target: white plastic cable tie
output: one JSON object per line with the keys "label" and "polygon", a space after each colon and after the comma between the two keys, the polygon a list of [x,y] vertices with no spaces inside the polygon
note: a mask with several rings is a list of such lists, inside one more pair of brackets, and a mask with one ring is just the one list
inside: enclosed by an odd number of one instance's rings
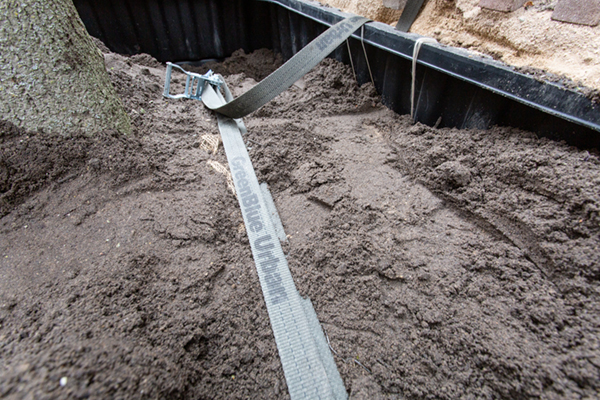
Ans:
{"label": "white plastic cable tie", "polygon": [[432,38],[426,37],[421,37],[415,41],[412,58],[412,67],[411,90],[411,108],[410,112],[411,118],[415,123],[414,116],[414,109],[415,93],[416,71],[416,67],[417,63],[418,55],[423,44],[438,44],[437,40]]}
{"label": "white plastic cable tie", "polygon": [[374,87],[375,87],[375,84],[367,54],[365,45],[364,44],[364,25],[362,25],[361,28],[361,42],[363,49],[365,57],[366,62],[368,69],[371,81]]}

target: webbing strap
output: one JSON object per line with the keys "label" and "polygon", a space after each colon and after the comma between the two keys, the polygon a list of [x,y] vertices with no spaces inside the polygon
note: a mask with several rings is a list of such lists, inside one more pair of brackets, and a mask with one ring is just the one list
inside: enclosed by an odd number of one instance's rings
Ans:
{"label": "webbing strap", "polygon": [[397,24],[395,29],[404,32],[408,32],[413,23],[416,19],[421,8],[425,0],[408,0],[406,4],[399,20]]}
{"label": "webbing strap", "polygon": [[412,120],[416,123],[414,116],[415,90],[416,80],[416,73],[417,59],[421,48],[423,44],[436,44],[438,43],[436,39],[426,37],[422,37],[415,41],[412,58],[412,66],[411,89],[411,106],[410,115]]}
{"label": "webbing strap", "polygon": [[276,343],[291,399],[347,399],[347,394],[313,307],[309,299],[302,299],[296,288],[278,237],[283,232],[278,232],[271,217],[273,213],[262,192],[241,134],[246,128],[240,118],[256,110],[285,90],[309,71],[347,39],[352,33],[369,20],[365,18],[355,16],[342,21],[328,29],[278,69],[254,87],[236,99],[233,98],[226,84],[222,85],[225,97],[207,82],[202,94],[202,100],[207,107],[218,112],[218,124],[248,236]]}
{"label": "webbing strap", "polygon": [[354,16],[339,22],[328,29],[297,53],[283,65],[247,92],[224,105],[213,93],[203,93],[202,100],[207,107],[231,118],[240,118],[254,112],[291,86],[337,48],[342,43],[355,31],[370,20],[364,17]]}
{"label": "webbing strap", "polygon": [[[296,288],[275,227],[252,165],[237,123],[234,119],[218,114],[218,123],[241,209],[247,234],[251,247],[268,313],[291,399],[346,399],[347,395],[342,381],[310,301],[302,299]],[[205,90],[210,91],[218,99],[221,95],[208,85]]]}

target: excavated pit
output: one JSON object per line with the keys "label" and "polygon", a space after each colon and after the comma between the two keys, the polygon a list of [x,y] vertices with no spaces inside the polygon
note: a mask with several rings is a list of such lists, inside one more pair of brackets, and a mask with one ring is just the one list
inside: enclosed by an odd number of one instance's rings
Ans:
{"label": "excavated pit", "polygon": [[[268,182],[289,239],[284,248],[299,292],[311,299],[334,352],[336,363],[351,398],[593,398],[600,389],[600,193],[600,162],[597,152],[579,149],[512,128],[484,130],[433,129],[385,109],[371,84],[357,86],[350,68],[327,58],[294,86],[245,120],[248,130],[247,143],[259,180]],[[221,145],[215,150],[211,141],[218,133],[215,115],[196,101],[161,98],[165,67],[147,54],[128,57],[106,52],[107,69],[135,125],[135,135],[124,139],[107,132],[96,137],[47,135],[0,126],[0,359],[0,396],[7,398],[289,398],[239,208],[222,167],[228,165]],[[248,55],[241,51],[213,69],[224,74],[237,96],[281,63],[279,57],[264,49]]]}

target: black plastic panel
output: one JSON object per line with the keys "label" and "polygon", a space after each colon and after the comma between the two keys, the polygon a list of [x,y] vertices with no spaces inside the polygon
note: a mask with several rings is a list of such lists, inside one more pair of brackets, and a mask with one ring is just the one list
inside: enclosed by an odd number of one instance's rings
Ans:
{"label": "black plastic panel", "polygon": [[[188,61],[225,58],[241,47],[247,52],[262,48],[269,48],[289,58],[329,26],[347,15],[334,9],[303,0],[241,1],[193,0],[75,0],[75,4],[89,32],[104,41],[111,50],[124,54],[149,53],[161,61]],[[600,147],[600,107],[581,94],[552,83],[541,82],[492,60],[458,49],[435,45],[424,45],[419,55],[416,84],[415,116],[418,121],[430,125],[440,121],[441,127],[476,128],[486,129],[494,125],[507,125],[525,129],[581,147]],[[402,33],[385,24],[371,23],[364,28],[364,43],[376,86],[387,106],[400,114],[410,113],[411,64],[413,47],[418,35]],[[359,29],[350,41],[351,54],[360,84],[370,80]],[[347,48],[344,44],[330,56],[347,63],[350,59]]]}

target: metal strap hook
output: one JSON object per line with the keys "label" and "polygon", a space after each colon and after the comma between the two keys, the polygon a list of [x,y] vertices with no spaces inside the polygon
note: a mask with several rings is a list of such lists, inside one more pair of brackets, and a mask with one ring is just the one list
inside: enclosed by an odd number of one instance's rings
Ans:
{"label": "metal strap hook", "polygon": [[[222,85],[223,81],[210,70],[206,74],[202,75],[196,73],[188,72],[178,65],[168,62],[167,65],[163,96],[165,97],[174,99],[185,98],[200,100],[206,82],[212,84],[218,88]],[[186,76],[186,83],[184,93],[172,95],[170,91],[171,75],[173,66],[174,67],[182,71]]]}

